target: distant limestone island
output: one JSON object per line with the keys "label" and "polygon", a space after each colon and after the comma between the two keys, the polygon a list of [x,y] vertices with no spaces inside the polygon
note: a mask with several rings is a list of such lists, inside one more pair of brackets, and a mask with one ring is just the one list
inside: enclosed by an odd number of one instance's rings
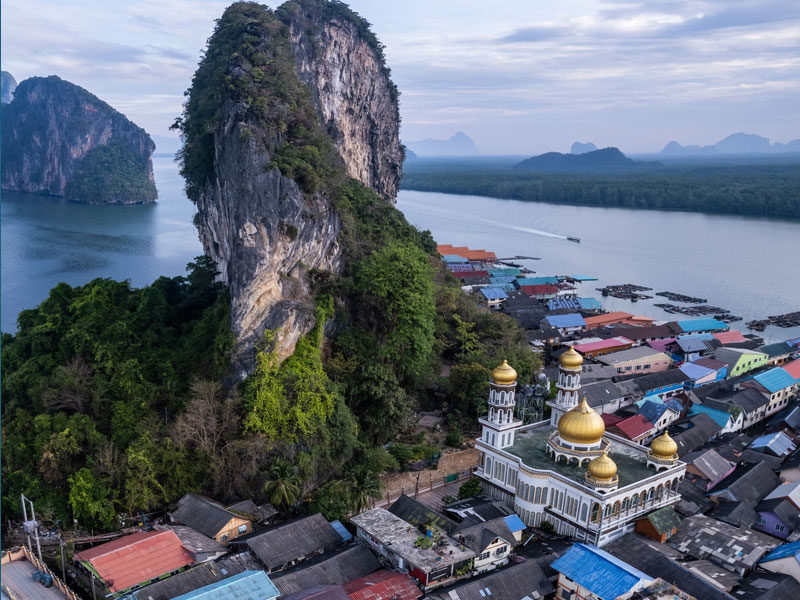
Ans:
{"label": "distant limestone island", "polygon": [[658,162],[635,161],[627,157],[617,148],[611,147],[580,153],[574,153],[577,145],[573,144],[573,153],[567,154],[555,152],[550,152],[524,160],[514,166],[514,169],[527,171],[550,172],[584,172],[588,173],[605,172],[615,172],[646,167],[656,167],[663,166]]}
{"label": "distant limestone island", "polygon": [[61,196],[73,201],[91,204],[137,204],[153,202],[157,197],[151,158],[156,147],[147,132],[110,106],[83,88],[54,76],[28,78],[13,89],[14,78],[3,71],[2,108],[2,173],[2,190],[37,193]]}
{"label": "distant limestone island", "polygon": [[411,149],[411,158],[434,156],[442,157],[447,156],[473,156],[479,154],[478,149],[473,140],[463,132],[459,131],[449,138],[444,140],[440,139],[427,138],[422,140],[406,142],[407,152]]}
{"label": "distant limestone island", "polygon": [[671,141],[661,150],[660,154],[673,156],[682,155],[686,156],[695,155],[724,155],[784,153],[800,153],[800,139],[794,140],[784,144],[779,142],[771,143],[769,139],[755,134],[735,133],[714,144],[705,146],[693,145],[683,146],[675,141]]}
{"label": "distant limestone island", "polygon": [[0,71],[0,99],[4,105],[11,102],[18,83],[11,73],[4,71]]}
{"label": "distant limestone island", "polygon": [[583,154],[594,151],[599,150],[593,142],[584,143],[577,141],[572,144],[571,149],[571,154]]}

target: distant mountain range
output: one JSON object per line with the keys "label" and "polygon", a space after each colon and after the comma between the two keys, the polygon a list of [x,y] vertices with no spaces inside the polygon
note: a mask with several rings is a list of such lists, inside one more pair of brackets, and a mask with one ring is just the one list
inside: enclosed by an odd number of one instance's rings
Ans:
{"label": "distant mountain range", "polygon": [[579,154],[583,154],[594,151],[599,150],[593,142],[584,143],[576,141],[572,144],[570,153],[575,155]]}
{"label": "distant mountain range", "polygon": [[422,156],[466,156],[479,154],[478,149],[472,139],[461,131],[459,131],[450,138],[445,140],[429,138],[422,140],[405,142],[405,144],[415,155]]}
{"label": "distant mountain range", "polygon": [[531,171],[548,172],[603,172],[618,171],[650,166],[661,166],[661,163],[637,161],[627,158],[618,148],[609,147],[598,150],[591,151],[580,154],[566,154],[555,152],[551,152],[529,158],[515,165],[515,169]]}
{"label": "distant mountain range", "polygon": [[696,145],[683,146],[675,141],[670,141],[659,153],[666,155],[693,155],[742,154],[755,154],[800,152],[800,139],[791,141],[786,144],[778,142],[772,144],[769,139],[755,134],[734,133],[713,145],[700,146]]}

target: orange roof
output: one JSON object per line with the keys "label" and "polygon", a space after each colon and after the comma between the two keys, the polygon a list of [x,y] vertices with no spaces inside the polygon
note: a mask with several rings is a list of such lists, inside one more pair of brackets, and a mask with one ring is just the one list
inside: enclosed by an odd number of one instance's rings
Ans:
{"label": "orange roof", "polygon": [[351,600],[414,600],[422,596],[422,592],[408,575],[404,573],[395,573],[386,570],[382,570],[346,583],[342,587]]}
{"label": "orange roof", "polygon": [[654,320],[654,319],[641,315],[634,315],[629,318],[631,323],[645,323],[652,324]]}
{"label": "orange roof", "polygon": [[786,364],[784,364],[782,368],[787,372],[793,377],[798,380],[800,380],[800,358],[790,362]]}
{"label": "orange roof", "polygon": [[437,248],[438,253],[442,255],[456,255],[466,259],[475,261],[484,260],[496,260],[496,253],[482,249],[473,250],[465,246],[456,247],[448,244],[439,244]]}
{"label": "orange roof", "polygon": [[619,311],[585,318],[587,327],[596,326],[610,323],[628,321],[633,316],[630,313]]}
{"label": "orange roof", "polygon": [[193,564],[194,561],[173,530],[140,532],[132,534],[83,551],[75,555],[80,562],[88,562],[108,586],[110,591],[116,593],[183,567]]}

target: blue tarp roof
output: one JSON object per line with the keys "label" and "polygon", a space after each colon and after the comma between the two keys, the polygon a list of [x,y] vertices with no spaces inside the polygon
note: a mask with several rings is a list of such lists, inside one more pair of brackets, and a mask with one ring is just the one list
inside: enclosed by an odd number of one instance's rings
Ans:
{"label": "blue tarp roof", "polygon": [[657,423],[661,417],[668,408],[665,404],[647,400],[640,406],[639,413],[652,423]]}
{"label": "blue tarp roof", "polygon": [[702,318],[698,319],[677,321],[676,324],[680,327],[682,331],[688,333],[708,330],[717,331],[722,331],[726,330],[730,327],[725,323],[712,318]]}
{"label": "blue tarp roof", "polygon": [[688,415],[692,416],[700,413],[704,413],[714,420],[719,426],[724,428],[728,422],[729,418],[729,414],[720,410],[698,404],[694,404],[690,410]]}
{"label": "blue tarp roof", "polygon": [[678,368],[691,379],[695,381],[715,372],[713,371],[715,370],[691,362],[685,363]]}
{"label": "blue tarp roof", "polygon": [[652,577],[596,547],[583,544],[577,542],[560,558],[551,564],[552,568],[586,588],[593,594],[603,600],[611,600],[628,593],[642,581],[651,581]]}
{"label": "blue tarp roof", "polygon": [[558,297],[548,300],[547,305],[548,309],[552,311],[562,309],[580,310],[581,306],[577,298],[571,297]]}
{"label": "blue tarp roof", "polygon": [[602,310],[602,303],[595,298],[590,298],[578,298],[581,308],[585,310]]}
{"label": "blue tarp roof", "polygon": [[444,255],[442,258],[443,262],[448,263],[467,263],[468,261],[467,259],[457,255]]}
{"label": "blue tarp roof", "polygon": [[518,278],[517,281],[520,286],[525,285],[536,285],[551,284],[555,284],[559,283],[559,278],[552,276],[544,276],[540,277],[532,277]]}
{"label": "blue tarp roof", "polygon": [[777,367],[765,372],[759,373],[752,378],[759,383],[771,393],[774,393],[791,386],[799,382],[781,367]]}
{"label": "blue tarp roof", "polygon": [[800,562],[800,541],[795,541],[797,542],[787,543],[779,546],[769,553],[758,562],[763,563],[769,561],[776,560],[792,556],[798,557],[798,562]]}
{"label": "blue tarp roof", "polygon": [[570,314],[554,315],[550,315],[545,317],[550,325],[557,328],[578,327],[583,327],[587,324],[584,319],[580,314],[574,313],[568,313]]}
{"label": "blue tarp roof", "polygon": [[514,514],[509,516],[503,517],[506,525],[512,533],[523,530],[527,527],[525,525],[518,515]]}
{"label": "blue tarp roof", "polygon": [[345,542],[352,540],[352,535],[344,526],[339,520],[335,520],[330,522],[330,524],[336,531]]}
{"label": "blue tarp roof", "polygon": [[750,446],[752,448],[768,448],[779,457],[795,449],[795,446],[787,435],[782,432],[776,432],[774,433],[765,435],[755,439]]}
{"label": "blue tarp roof", "polygon": [[241,573],[195,590],[174,598],[174,600],[270,600],[277,597],[281,594],[264,571],[248,570]]}
{"label": "blue tarp roof", "polygon": [[484,296],[488,300],[500,300],[505,299],[508,297],[505,291],[501,289],[493,287],[487,287],[485,288],[481,288],[480,291]]}

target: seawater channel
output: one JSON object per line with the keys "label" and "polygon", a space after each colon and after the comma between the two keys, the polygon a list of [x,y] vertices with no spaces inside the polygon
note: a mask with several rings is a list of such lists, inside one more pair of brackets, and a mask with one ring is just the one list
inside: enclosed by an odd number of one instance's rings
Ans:
{"label": "seawater channel", "polygon": [[[541,275],[589,275],[599,279],[577,285],[579,295],[600,298],[607,310],[622,310],[664,320],[682,319],[652,305],[657,302],[670,302],[662,297],[634,302],[602,296],[595,288],[613,284],[631,283],[703,298],[744,318],[731,326],[747,331],[745,324],[748,320],[800,310],[800,221],[779,220],[693,213],[568,206],[481,197],[402,190],[396,203],[413,225],[431,230],[438,242],[496,251],[498,257],[535,256],[542,260],[516,260]],[[183,192],[183,183],[172,158],[153,159],[159,198],[157,204],[134,206],[90,206],[37,195],[2,192],[2,256],[2,331],[13,332],[19,311],[37,306],[59,281],[78,286],[98,277],[127,279],[135,286],[146,285],[160,276],[184,275],[186,263],[203,252],[191,219],[196,211]],[[788,329],[769,327],[761,334],[768,343],[800,336],[800,327]],[[579,237],[582,243],[567,241],[566,236]]]}

